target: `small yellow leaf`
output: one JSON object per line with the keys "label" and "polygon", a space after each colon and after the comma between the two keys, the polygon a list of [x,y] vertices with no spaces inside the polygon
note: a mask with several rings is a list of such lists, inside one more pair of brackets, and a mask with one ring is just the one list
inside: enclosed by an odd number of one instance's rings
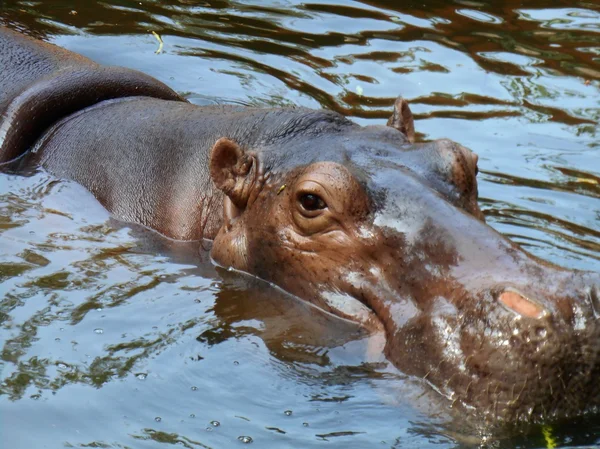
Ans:
{"label": "small yellow leaf", "polygon": [[581,183],[585,183],[595,185],[599,184],[598,180],[589,178],[577,178],[577,182]]}
{"label": "small yellow leaf", "polygon": [[156,54],[160,54],[162,52],[164,43],[163,42],[163,41],[159,34],[154,31],[151,31],[151,33],[157,40],[159,44],[159,46],[157,50],[155,52]]}

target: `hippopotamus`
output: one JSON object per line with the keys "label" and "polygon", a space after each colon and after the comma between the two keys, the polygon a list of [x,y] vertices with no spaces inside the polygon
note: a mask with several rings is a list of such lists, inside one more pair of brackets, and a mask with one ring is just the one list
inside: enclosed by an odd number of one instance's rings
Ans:
{"label": "hippopotamus", "polygon": [[415,143],[414,121],[407,102],[398,97],[387,125],[360,126],[336,112],[298,108],[265,108],[193,105],[158,80],[132,70],[102,66],[56,46],[34,40],[7,29],[0,29],[0,114],[0,161],[6,171],[38,166],[60,178],[74,180],[88,189],[117,219],[146,226],[173,240],[212,240],[211,257],[216,265],[260,278],[328,312],[386,334],[385,355],[402,372],[422,378],[456,405],[494,422],[538,422],[581,415],[596,409],[600,403],[600,274],[566,270],[533,257],[485,223],[477,198],[478,157],[472,151],[447,139]]}

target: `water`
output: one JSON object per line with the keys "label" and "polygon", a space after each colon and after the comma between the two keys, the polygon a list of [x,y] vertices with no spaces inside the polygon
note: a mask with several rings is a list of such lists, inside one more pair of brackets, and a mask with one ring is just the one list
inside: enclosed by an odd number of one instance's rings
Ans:
{"label": "water", "polygon": [[[481,431],[468,433],[448,422],[447,407],[417,380],[408,378],[385,361],[375,343],[353,325],[328,316],[265,285],[211,266],[205,248],[166,241],[150,231],[117,223],[82,187],[40,173],[28,178],[0,174],[0,445],[12,448],[53,447],[211,447],[310,448],[314,447],[389,448],[478,446],[535,448],[600,444],[600,427],[596,418],[561,424],[500,440]],[[448,137],[476,151],[480,157],[480,203],[490,224],[537,256],[567,267],[600,271],[600,151],[598,144],[600,76],[600,9],[594,1],[454,1],[358,2],[323,0],[319,2],[167,1],[44,2],[5,0],[0,4],[0,21],[101,62],[139,69],[167,83],[196,104],[297,105],[335,109],[363,124],[384,124],[399,93],[410,101],[420,139]],[[151,31],[160,35],[165,45],[158,55],[159,43]]]}

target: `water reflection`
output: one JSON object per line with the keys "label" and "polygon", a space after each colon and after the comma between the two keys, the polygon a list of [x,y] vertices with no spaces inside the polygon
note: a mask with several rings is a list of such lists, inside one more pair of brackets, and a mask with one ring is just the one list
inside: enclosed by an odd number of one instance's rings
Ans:
{"label": "water reflection", "polygon": [[[49,441],[57,444],[122,446],[179,444],[188,447],[229,447],[248,435],[261,447],[318,447],[325,435],[330,443],[353,447],[424,447],[482,443],[498,446],[546,447],[541,431],[504,442],[486,439],[487,433],[441,425],[448,421],[447,404],[423,394],[423,386],[392,368],[358,328],[325,315],[261,283],[216,270],[198,246],[168,242],[147,231],[123,226],[111,219],[89,194],[76,186],[39,174],[29,178],[0,175],[0,368],[0,408],[11,448],[19,434],[23,447],[39,447]],[[3,0],[0,21],[29,34],[55,42],[98,61],[140,69],[164,81],[197,104],[222,103],[324,107],[349,115],[362,124],[382,123],[399,93],[411,102],[420,139],[450,137],[479,153],[481,204],[489,223],[535,254],[568,267],[600,270],[600,178],[598,149],[600,16],[596,6],[585,1],[383,1],[248,2],[238,1],[70,1],[54,2]],[[593,419],[551,429],[557,444],[576,445],[597,443],[600,430]],[[66,436],[61,419],[80,431],[79,437]],[[164,38],[164,53],[156,55],[157,42],[150,30]],[[24,430],[23,423],[34,423],[37,431]]]}

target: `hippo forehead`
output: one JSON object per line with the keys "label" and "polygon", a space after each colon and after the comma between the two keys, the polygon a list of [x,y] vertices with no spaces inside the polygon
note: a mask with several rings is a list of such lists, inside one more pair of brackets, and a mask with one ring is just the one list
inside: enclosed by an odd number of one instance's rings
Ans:
{"label": "hippo forehead", "polygon": [[[403,134],[392,128],[381,126],[374,126],[370,127],[352,127],[336,132],[331,132],[308,136],[296,136],[292,139],[272,145],[268,155],[276,159],[277,164],[291,169],[301,165],[327,161],[342,163],[351,159],[355,161],[357,165],[362,165],[366,168],[369,164],[369,155],[376,155],[385,157],[399,154],[417,148],[409,143]],[[285,152],[280,151],[280,146],[287,146],[289,150]]]}
{"label": "hippo forehead", "polygon": [[[345,167],[363,188],[372,201],[375,210],[381,210],[387,201],[400,193],[390,194],[390,190],[396,190],[403,185],[412,186],[413,191],[416,183],[434,191],[450,202],[477,214],[463,203],[467,200],[473,200],[473,206],[476,210],[476,166],[464,161],[462,155],[471,152],[448,140],[438,140],[426,143],[411,144],[402,133],[393,128],[382,126],[372,126],[360,128],[353,128],[337,133],[327,133],[303,139],[295,139],[287,143],[290,147],[283,157],[267,165],[277,166],[279,170],[285,173],[292,172],[299,167],[306,167],[318,162],[335,162]],[[401,201],[406,202],[401,194],[393,202]],[[420,198],[416,194],[412,199],[418,202]]]}

